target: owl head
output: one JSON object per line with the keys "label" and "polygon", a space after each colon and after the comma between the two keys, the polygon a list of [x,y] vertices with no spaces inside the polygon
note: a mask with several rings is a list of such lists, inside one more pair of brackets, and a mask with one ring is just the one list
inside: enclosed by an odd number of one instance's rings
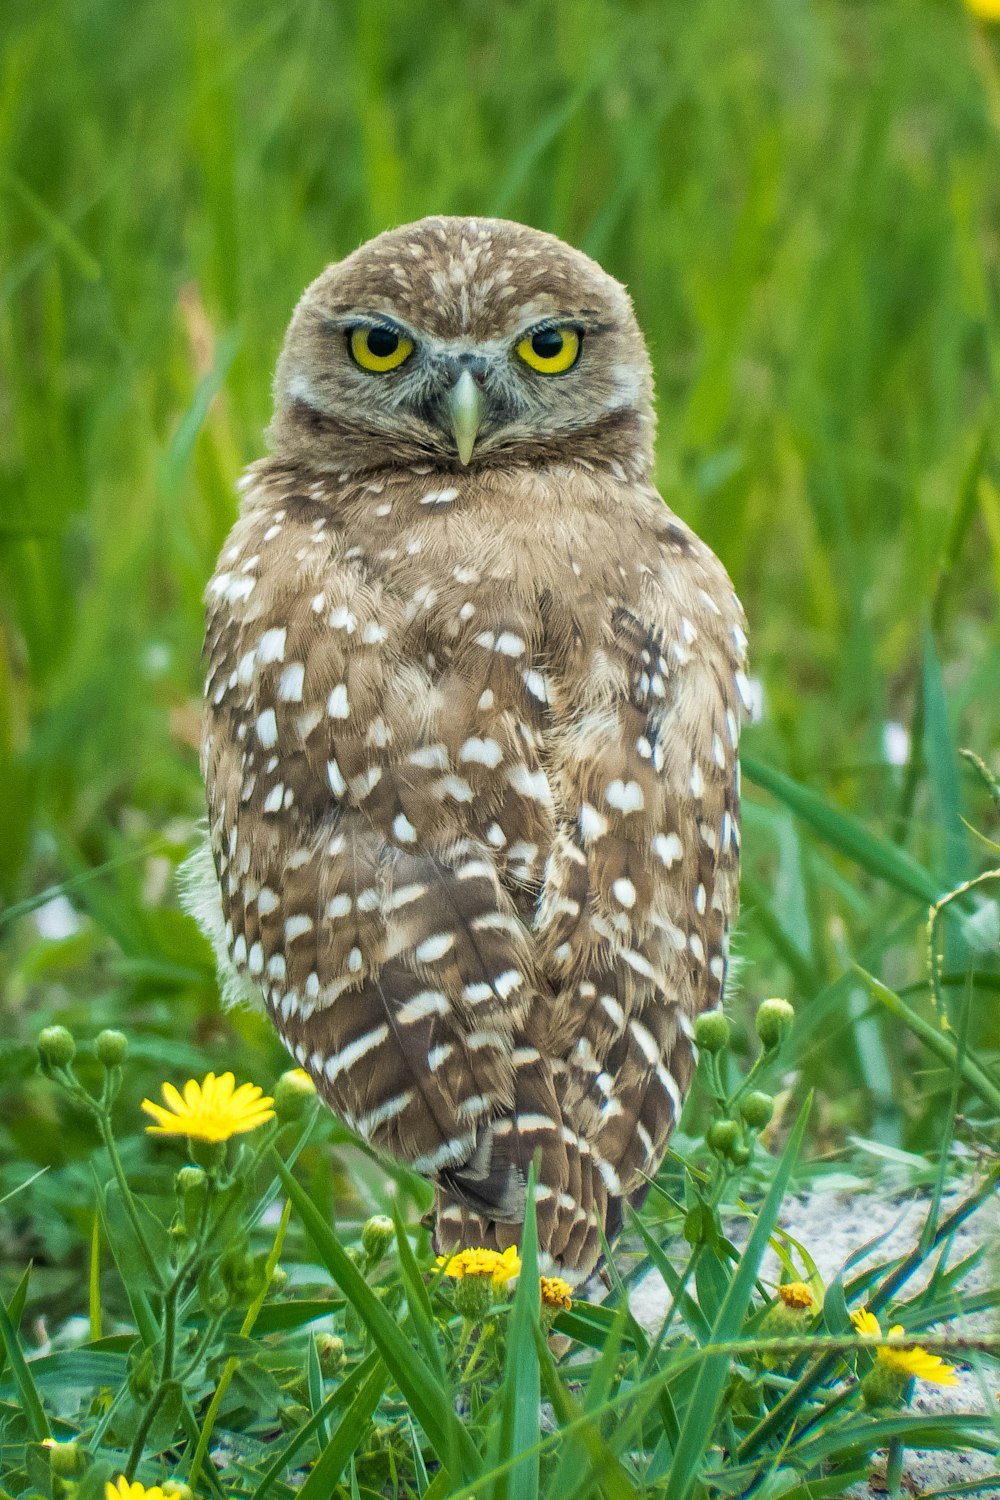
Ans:
{"label": "owl head", "polygon": [[295,310],[278,363],[270,441],[278,457],[346,474],[388,466],[422,464],[446,470],[574,461],[621,465],[632,478],[647,473],[652,462],[652,382],[648,355],[625,288],[593,261],[553,236],[506,220],[432,216],[380,235],[327,269],[309,286]]}

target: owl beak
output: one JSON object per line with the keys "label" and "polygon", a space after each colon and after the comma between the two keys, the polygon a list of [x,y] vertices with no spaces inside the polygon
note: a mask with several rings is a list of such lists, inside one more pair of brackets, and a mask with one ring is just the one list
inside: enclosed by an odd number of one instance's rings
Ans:
{"label": "owl beak", "polygon": [[446,398],[452,431],[461,463],[466,466],[470,461],[482,421],[484,406],[484,399],[482,391],[469,370],[464,369]]}

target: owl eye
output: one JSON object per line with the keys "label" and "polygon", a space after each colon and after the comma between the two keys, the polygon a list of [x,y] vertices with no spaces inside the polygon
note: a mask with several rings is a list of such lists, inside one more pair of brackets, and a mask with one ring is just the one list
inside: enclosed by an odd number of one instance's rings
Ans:
{"label": "owl eye", "polygon": [[560,374],[570,369],[577,362],[581,347],[581,333],[575,328],[568,325],[560,327],[550,325],[541,328],[526,336],[517,346],[517,352],[520,358],[533,369],[544,374]]}
{"label": "owl eye", "polygon": [[359,325],[349,332],[349,349],[356,364],[366,371],[380,373],[392,370],[403,364],[413,351],[413,342],[405,335],[390,327]]}

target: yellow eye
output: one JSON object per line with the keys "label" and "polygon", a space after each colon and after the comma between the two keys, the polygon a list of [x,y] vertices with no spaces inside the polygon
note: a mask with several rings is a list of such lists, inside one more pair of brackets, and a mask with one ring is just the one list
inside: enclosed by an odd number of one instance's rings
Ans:
{"label": "yellow eye", "polygon": [[520,358],[533,369],[544,374],[560,374],[570,369],[578,359],[581,346],[581,337],[577,329],[570,326],[557,327],[549,326],[537,330],[523,339],[517,346],[517,352]]}
{"label": "yellow eye", "polygon": [[362,326],[354,327],[350,334],[349,345],[353,360],[365,371],[380,373],[390,371],[402,365],[413,351],[413,342],[403,334],[387,326]]}

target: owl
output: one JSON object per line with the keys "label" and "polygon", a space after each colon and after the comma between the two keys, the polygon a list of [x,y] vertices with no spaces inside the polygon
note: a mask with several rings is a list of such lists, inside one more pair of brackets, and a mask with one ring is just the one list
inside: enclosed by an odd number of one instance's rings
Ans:
{"label": "owl", "polygon": [[240,483],[241,509],[208,588],[203,772],[208,796],[211,868],[198,903],[215,940],[229,996],[255,996],[333,1111],[366,1142],[434,1182],[437,1248],[518,1244],[532,1160],[541,1264],[575,1284],[590,1274],[658,1167],[693,1073],[693,1020],[722,1001],[739,868],[739,725],[746,696],[744,615],[721,562],[664,503],[651,482],[654,429],[650,362],[626,290],[586,256],[545,232],[489,218],[432,217],[380,235],[319,275],[297,304],[277,367],[268,457],[251,465]]}

